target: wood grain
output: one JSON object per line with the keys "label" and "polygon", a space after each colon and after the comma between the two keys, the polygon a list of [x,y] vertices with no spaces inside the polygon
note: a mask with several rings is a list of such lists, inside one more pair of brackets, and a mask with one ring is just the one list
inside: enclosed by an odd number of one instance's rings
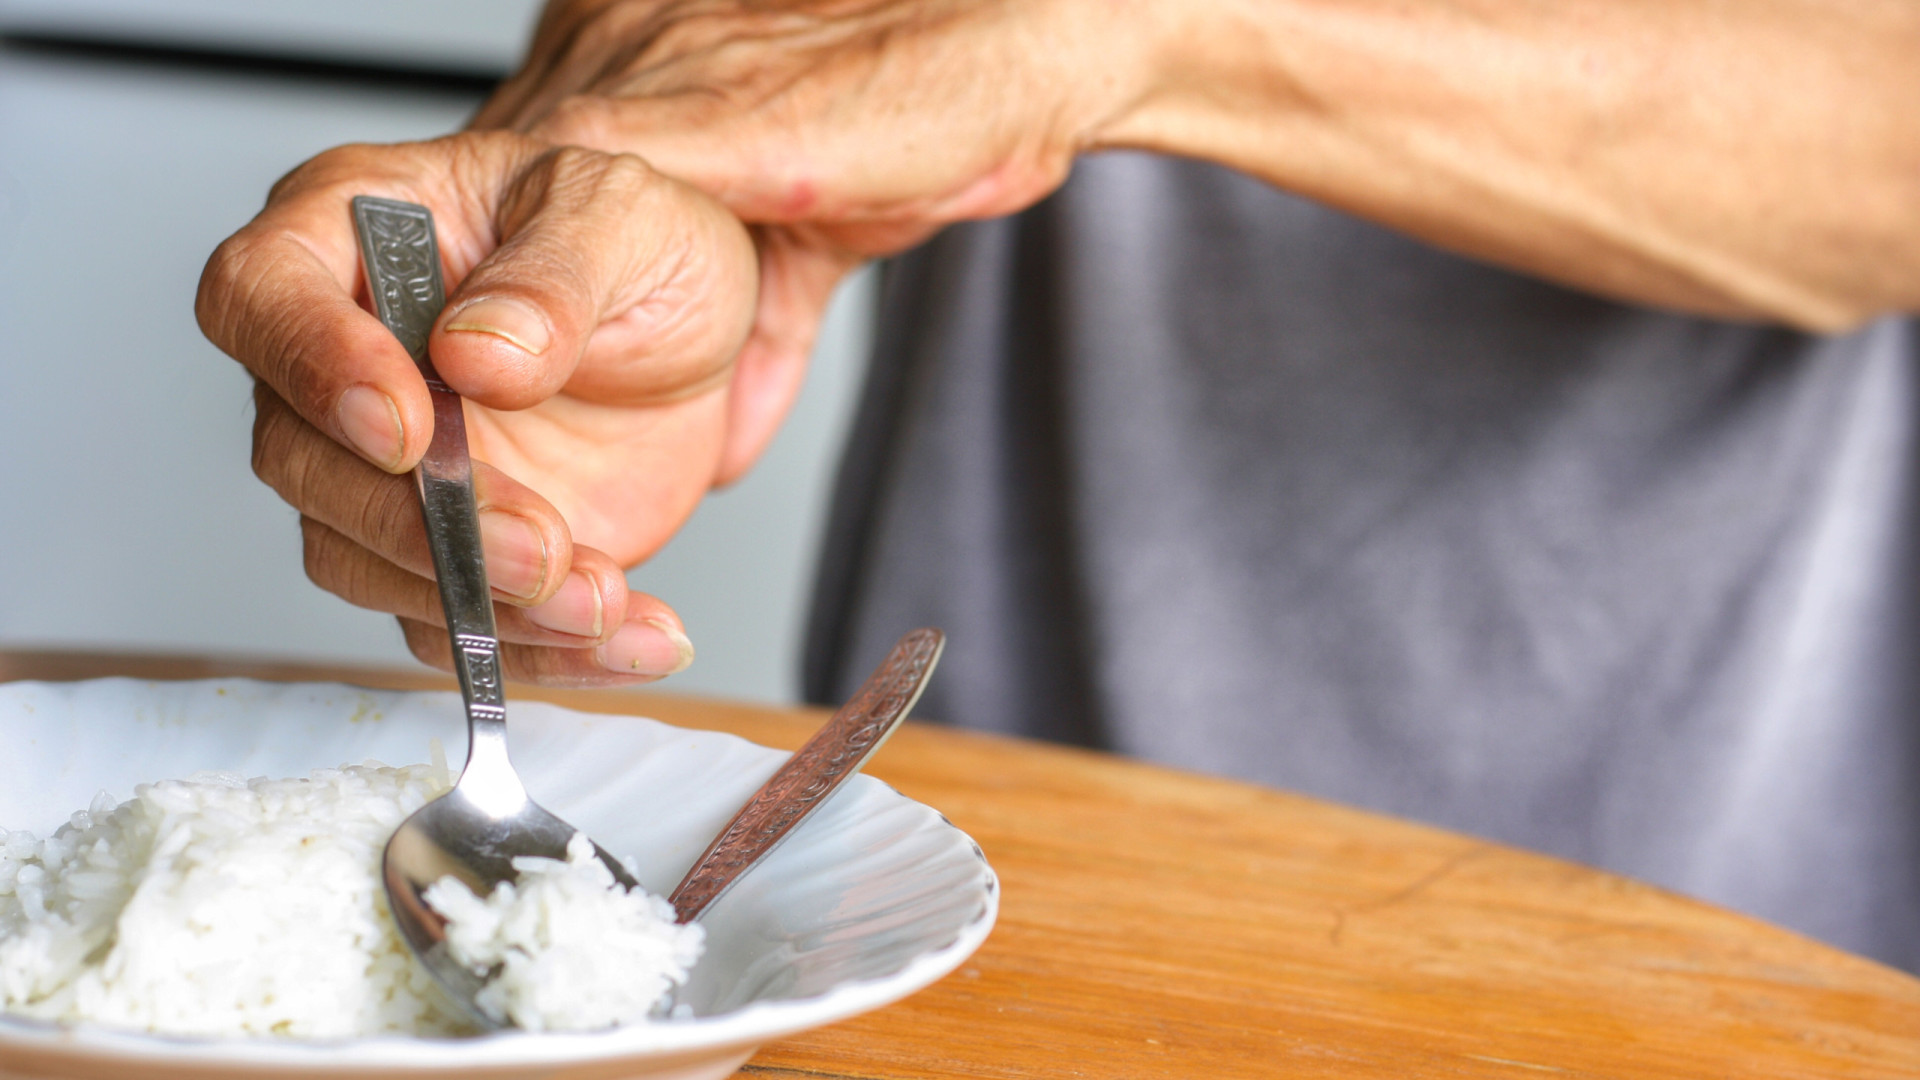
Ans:
{"label": "wood grain", "polygon": [[[1293,795],[1126,762],[1109,756],[908,724],[867,770],[939,810],[979,840],[1004,880],[1004,907],[995,934],[969,964],[936,986],[890,1008],[766,1047],[739,1075],[760,1080],[944,1080],[948,1078],[1527,1077],[1807,1078],[1920,1076],[1920,980],[1752,920],[1591,869]],[[430,675],[212,659],[0,653],[0,678],[76,678],[110,673],[159,678],[242,675],[412,687],[449,685]],[[515,690],[590,711],[643,713],[674,724],[730,731],[772,746],[797,747],[825,715],[651,694]]]}

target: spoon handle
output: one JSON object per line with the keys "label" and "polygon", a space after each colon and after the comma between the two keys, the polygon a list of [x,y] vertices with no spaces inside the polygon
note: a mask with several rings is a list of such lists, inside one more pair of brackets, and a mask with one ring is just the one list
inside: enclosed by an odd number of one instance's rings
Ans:
{"label": "spoon handle", "polygon": [[460,397],[439,378],[428,355],[427,340],[446,300],[432,215],[425,206],[359,195],[351,202],[370,292],[380,319],[411,354],[429,388],[434,411],[434,429],[428,449],[414,473],[452,649],[453,663],[468,714],[470,733],[468,769],[484,758],[505,759],[505,708],[492,601],[485,569]]}
{"label": "spoon handle", "polygon": [[695,863],[669,898],[681,923],[693,921],[751,867],[770,852],[863,765],[895,729],[921,695],[944,647],[944,635],[938,629],[922,628],[902,636],[879,667],[847,703],[760,788]]}

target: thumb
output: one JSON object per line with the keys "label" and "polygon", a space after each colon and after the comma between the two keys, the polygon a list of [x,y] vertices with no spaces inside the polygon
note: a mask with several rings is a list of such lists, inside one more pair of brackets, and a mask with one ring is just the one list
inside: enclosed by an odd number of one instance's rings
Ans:
{"label": "thumb", "polygon": [[566,388],[618,404],[678,398],[723,376],[752,324],[757,286],[756,255],[745,229],[725,209],[693,188],[657,173],[638,157],[567,147],[546,150],[508,182],[493,213],[499,243],[458,282],[428,344],[438,373],[453,389],[483,405],[505,409],[529,408]]}

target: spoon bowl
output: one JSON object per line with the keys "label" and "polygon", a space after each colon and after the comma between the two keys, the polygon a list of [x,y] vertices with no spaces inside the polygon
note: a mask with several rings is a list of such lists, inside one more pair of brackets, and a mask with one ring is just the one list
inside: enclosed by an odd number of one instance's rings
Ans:
{"label": "spoon bowl", "polygon": [[[568,842],[578,830],[529,799],[504,816],[493,813],[459,786],[415,812],[395,831],[386,848],[382,872],[392,916],[403,939],[468,1020],[484,1031],[507,1027],[474,1004],[486,980],[452,956],[446,942],[446,920],[425,902],[424,891],[443,878],[454,877],[481,898],[490,894],[497,885],[519,877],[511,862],[516,857],[534,856],[565,861]],[[622,886],[630,890],[641,887],[619,861],[595,843],[595,852]]]}

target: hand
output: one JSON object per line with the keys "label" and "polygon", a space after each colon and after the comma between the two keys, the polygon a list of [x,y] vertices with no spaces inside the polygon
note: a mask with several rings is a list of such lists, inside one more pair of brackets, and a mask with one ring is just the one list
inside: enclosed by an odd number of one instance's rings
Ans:
{"label": "hand", "polygon": [[353,195],[368,194],[425,204],[435,215],[450,298],[428,344],[438,373],[467,400],[467,425],[486,557],[508,676],[561,684],[602,685],[644,681],[685,667],[692,652],[675,614],[657,599],[628,592],[622,569],[655,551],[693,510],[734,441],[764,439],[729,423],[733,366],[751,327],[757,287],[753,247],[743,227],[718,204],[636,159],[550,144],[507,133],[473,133],[420,144],[344,147],[321,154],[276,184],[262,213],[215,251],[202,278],[196,310],[205,334],[257,377],[254,470],[300,512],[309,577],[354,604],[398,615],[416,657],[448,669],[448,642],[410,471],[431,440],[432,410],[425,384],[405,350],[371,313],[349,209]]}
{"label": "hand", "polygon": [[[737,367],[736,426],[770,435],[794,397],[824,305],[840,276],[865,258],[904,250],[952,221],[1009,214],[1038,200],[1063,182],[1075,157],[1137,92],[1155,34],[1136,3],[1090,5],[1082,0],[745,0],[698,4],[660,0],[559,0],[546,11],[526,65],[477,115],[474,126],[528,131],[552,142],[639,154],[657,169],[702,188],[755,228],[763,289],[752,341]],[[730,444],[719,473],[723,482],[742,473],[765,444],[742,438]]]}

